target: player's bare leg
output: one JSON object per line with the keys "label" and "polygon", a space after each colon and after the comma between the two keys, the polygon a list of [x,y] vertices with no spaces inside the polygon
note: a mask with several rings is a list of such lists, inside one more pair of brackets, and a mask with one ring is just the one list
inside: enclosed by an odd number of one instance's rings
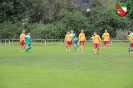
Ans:
{"label": "player's bare leg", "polygon": [[83,44],[81,48],[82,52],[84,52],[83,47],[84,49],[84,45]]}
{"label": "player's bare leg", "polygon": [[82,48],[81,44],[80,47],[79,46],[78,51],[81,50],[81,46]]}
{"label": "player's bare leg", "polygon": [[106,46],[106,52],[108,49],[108,43]]}
{"label": "player's bare leg", "polygon": [[19,51],[20,52],[22,52],[22,46],[20,46]]}
{"label": "player's bare leg", "polygon": [[108,46],[106,44],[105,46],[104,44],[104,48],[106,51]]}
{"label": "player's bare leg", "polygon": [[20,52],[24,52],[25,46],[20,46],[19,50]]}
{"label": "player's bare leg", "polygon": [[25,46],[21,46],[21,52],[24,52]]}
{"label": "player's bare leg", "polygon": [[70,50],[71,46],[68,46],[68,52],[70,52]]}
{"label": "player's bare leg", "polygon": [[22,47],[22,52],[24,52],[25,48],[25,46]]}
{"label": "player's bare leg", "polygon": [[66,45],[66,53],[68,50],[68,45]]}
{"label": "player's bare leg", "polygon": [[96,48],[94,48],[94,54],[96,54]]}
{"label": "player's bare leg", "polygon": [[97,48],[97,54],[99,54],[99,48]]}
{"label": "player's bare leg", "polygon": [[104,49],[106,50],[106,45],[104,45]]}

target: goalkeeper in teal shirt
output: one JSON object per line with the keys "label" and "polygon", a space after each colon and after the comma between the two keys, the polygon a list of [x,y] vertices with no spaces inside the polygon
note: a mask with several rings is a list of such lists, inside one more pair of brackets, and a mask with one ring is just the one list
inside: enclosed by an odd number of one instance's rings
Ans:
{"label": "goalkeeper in teal shirt", "polygon": [[29,51],[32,47],[31,43],[31,39],[30,34],[32,33],[28,32],[28,35],[25,36],[26,45],[25,52],[29,52]]}

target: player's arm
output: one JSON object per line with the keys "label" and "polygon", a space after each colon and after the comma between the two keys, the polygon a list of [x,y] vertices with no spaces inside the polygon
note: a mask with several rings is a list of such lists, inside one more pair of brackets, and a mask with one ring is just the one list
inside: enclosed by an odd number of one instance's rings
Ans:
{"label": "player's arm", "polygon": [[25,36],[24,39],[25,40],[28,38]]}
{"label": "player's arm", "polygon": [[104,34],[103,33],[102,38],[104,38]]}
{"label": "player's arm", "polygon": [[94,36],[92,39],[93,42],[96,42],[94,40]]}
{"label": "player's arm", "polygon": [[128,35],[128,39],[130,42],[130,35]]}
{"label": "player's arm", "polygon": [[85,40],[86,42],[86,38],[84,33]]}
{"label": "player's arm", "polygon": [[25,37],[26,37],[24,34],[24,38],[23,38],[26,43],[26,41]]}
{"label": "player's arm", "polygon": [[109,36],[109,40],[107,41],[110,41],[110,33]]}
{"label": "player's arm", "polygon": [[99,35],[99,42],[101,42],[101,39]]}
{"label": "player's arm", "polygon": [[90,37],[90,41],[92,41],[92,37]]}
{"label": "player's arm", "polygon": [[80,33],[79,36],[79,42],[81,38],[81,37]]}
{"label": "player's arm", "polygon": [[127,37],[127,40],[129,40],[129,34]]}
{"label": "player's arm", "polygon": [[67,37],[65,36],[64,42],[66,42]]}
{"label": "player's arm", "polygon": [[21,33],[20,35],[20,39],[23,39],[23,37]]}
{"label": "player's arm", "polygon": [[71,42],[72,40],[72,35],[71,37]]}
{"label": "player's arm", "polygon": [[129,36],[131,37],[131,41],[133,41],[133,36]]}

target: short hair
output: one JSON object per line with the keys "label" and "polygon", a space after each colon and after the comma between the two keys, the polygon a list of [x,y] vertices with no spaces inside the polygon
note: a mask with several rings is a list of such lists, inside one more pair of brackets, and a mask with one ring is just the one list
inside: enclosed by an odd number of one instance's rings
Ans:
{"label": "short hair", "polygon": [[132,31],[131,28],[129,31],[133,32]]}
{"label": "short hair", "polygon": [[67,34],[69,32],[70,34],[70,31],[67,31]]}
{"label": "short hair", "polygon": [[25,31],[23,28],[22,32]]}
{"label": "short hair", "polygon": [[30,31],[27,32],[30,33]]}
{"label": "short hair", "polygon": [[93,32],[96,33],[98,32]]}
{"label": "short hair", "polygon": [[73,31],[75,30],[70,30]]}

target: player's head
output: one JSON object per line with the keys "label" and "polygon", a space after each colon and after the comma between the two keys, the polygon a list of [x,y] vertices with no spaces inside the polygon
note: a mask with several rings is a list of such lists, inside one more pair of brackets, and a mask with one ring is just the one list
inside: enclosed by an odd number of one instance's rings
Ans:
{"label": "player's head", "polygon": [[84,30],[82,28],[81,33],[84,33]]}
{"label": "player's head", "polygon": [[108,32],[106,28],[105,33],[107,33]]}
{"label": "player's head", "polygon": [[94,32],[94,36],[97,35],[97,32]]}
{"label": "player's head", "polygon": [[22,33],[25,33],[25,30],[22,30]]}
{"label": "player's head", "polygon": [[70,34],[70,31],[68,31],[67,34]]}
{"label": "player's head", "polygon": [[31,32],[29,30],[28,34],[30,37]]}
{"label": "player's head", "polygon": [[130,29],[129,32],[130,33],[133,31]]}
{"label": "player's head", "polygon": [[130,35],[130,32],[127,32],[127,35]]}
{"label": "player's head", "polygon": [[74,33],[74,30],[71,30],[71,33]]}

